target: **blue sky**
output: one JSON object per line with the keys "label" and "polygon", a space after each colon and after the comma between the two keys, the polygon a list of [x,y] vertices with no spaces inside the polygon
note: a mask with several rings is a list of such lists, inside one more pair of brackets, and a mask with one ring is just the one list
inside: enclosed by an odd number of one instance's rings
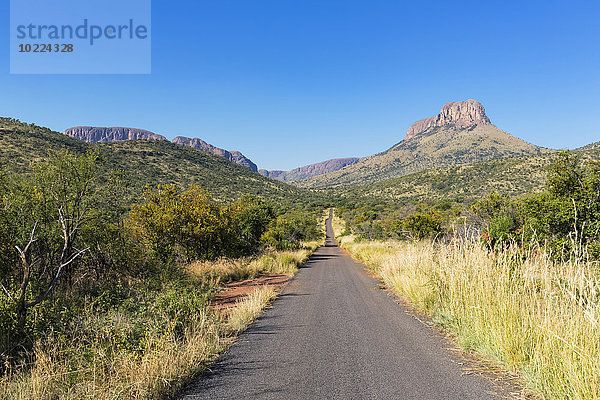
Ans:
{"label": "blue sky", "polygon": [[[600,107],[600,1],[356,1],[350,0],[164,1],[152,1],[152,73],[148,75],[9,75],[9,39],[7,29],[0,42],[3,63],[0,72],[0,115],[13,117],[60,131],[74,125],[125,126],[147,129],[172,138],[179,135],[199,137],[214,145],[231,150],[239,150],[264,169],[287,169],[335,157],[364,156],[383,151],[401,140],[413,121],[436,114],[444,103],[471,98],[481,101],[493,123],[503,130],[538,145],[556,148],[572,148],[600,140],[599,118]],[[9,2],[1,2],[0,12],[8,26]]]}

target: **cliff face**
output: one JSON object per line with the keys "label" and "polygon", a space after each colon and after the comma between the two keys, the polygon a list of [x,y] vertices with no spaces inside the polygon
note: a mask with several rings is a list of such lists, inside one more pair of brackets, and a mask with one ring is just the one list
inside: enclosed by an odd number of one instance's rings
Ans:
{"label": "cliff face", "polygon": [[196,149],[203,150],[227,159],[237,164],[247,167],[254,172],[258,171],[257,165],[238,151],[228,151],[214,146],[198,138],[190,138],[179,136],[172,140],[174,143],[191,147]]}
{"label": "cliff face", "polygon": [[492,123],[485,113],[483,106],[477,101],[470,99],[470,100],[446,103],[442,108],[441,112],[436,116],[420,120],[414,123],[408,130],[405,137],[405,141],[415,137],[433,127],[439,127],[449,125],[453,125],[458,129],[476,125],[486,125]]}
{"label": "cliff face", "polygon": [[270,178],[282,181],[290,181],[299,180],[339,170],[347,166],[352,165],[358,162],[361,158],[337,158],[301,167],[288,171],[275,170],[271,171],[262,169],[258,171],[262,175]]}
{"label": "cliff face", "polygon": [[[131,140],[139,140],[143,139],[150,140],[168,140],[164,136],[142,129],[119,127],[102,127],[80,126],[67,129],[64,134],[84,141],[93,143],[100,142],[109,142]],[[239,165],[244,166],[257,173],[257,166],[253,162],[238,151],[229,151],[218,148],[197,138],[180,137],[174,138],[173,143],[187,146],[209,152],[227,159]]]}
{"label": "cliff face", "polygon": [[121,127],[102,127],[78,126],[66,130],[64,134],[84,141],[93,143],[98,142],[107,142],[131,140],[139,140],[143,139],[154,140],[167,140],[165,137],[146,130],[140,129]]}

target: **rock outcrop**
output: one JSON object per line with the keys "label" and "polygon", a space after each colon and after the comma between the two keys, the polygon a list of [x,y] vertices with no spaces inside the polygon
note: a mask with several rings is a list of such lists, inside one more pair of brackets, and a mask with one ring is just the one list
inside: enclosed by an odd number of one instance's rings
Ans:
{"label": "rock outcrop", "polygon": [[457,128],[463,128],[476,125],[486,125],[492,123],[485,113],[483,106],[477,101],[470,99],[465,101],[454,102],[446,103],[442,108],[441,112],[436,116],[420,120],[414,123],[408,130],[405,137],[405,141],[415,137],[433,127],[453,125]]}
{"label": "rock outcrop", "polygon": [[179,136],[172,140],[174,143],[191,147],[196,149],[203,150],[227,159],[239,165],[245,166],[254,172],[258,171],[257,165],[238,151],[228,151],[214,146],[198,138],[191,138]]}
{"label": "rock outcrop", "polygon": [[340,158],[328,160],[321,162],[301,167],[288,171],[274,170],[270,171],[263,169],[257,171],[262,175],[274,179],[282,181],[292,181],[299,180],[339,170],[347,166],[357,163],[361,159],[353,157],[354,158]]}
{"label": "rock outcrop", "polygon": [[[149,131],[134,128],[116,127],[103,127],[80,126],[66,129],[63,134],[85,141],[93,143],[100,142],[108,142],[145,139],[148,140],[168,140],[166,137]],[[257,165],[238,151],[229,151],[218,148],[197,138],[179,137],[174,138],[173,143],[190,147],[209,152],[227,159],[239,165],[245,166],[254,172],[258,171]]]}
{"label": "rock outcrop", "polygon": [[93,143],[98,142],[107,142],[145,139],[152,140],[168,140],[164,136],[145,130],[141,129],[121,127],[103,127],[80,126],[67,129],[64,134],[84,141]]}

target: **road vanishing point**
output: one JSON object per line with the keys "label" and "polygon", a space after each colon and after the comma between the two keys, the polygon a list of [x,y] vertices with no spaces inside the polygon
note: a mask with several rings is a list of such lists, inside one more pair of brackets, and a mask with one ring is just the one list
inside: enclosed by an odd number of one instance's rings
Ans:
{"label": "road vanishing point", "polygon": [[344,254],[335,241],[330,217],[326,224],[326,245],[316,250],[294,278],[288,283],[270,308],[245,331],[228,351],[217,360],[210,370],[190,385],[179,399],[307,399],[409,399],[428,400],[475,399],[479,400],[499,398],[495,387],[489,379],[477,374],[466,373],[447,341],[439,333],[416,318],[412,312],[387,291],[378,289],[380,283],[366,273],[366,267]]}

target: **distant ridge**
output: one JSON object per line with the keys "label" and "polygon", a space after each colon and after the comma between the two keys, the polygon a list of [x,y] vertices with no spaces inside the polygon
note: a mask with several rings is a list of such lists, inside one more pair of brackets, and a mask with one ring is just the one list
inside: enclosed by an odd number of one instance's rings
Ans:
{"label": "distant ridge", "polygon": [[275,170],[269,171],[261,168],[258,172],[262,175],[267,177],[285,182],[299,180],[339,170],[347,166],[352,165],[358,162],[360,158],[353,157],[351,158],[337,158],[293,169],[289,171]]}
{"label": "distant ridge", "polygon": [[600,149],[600,141],[598,141],[582,147],[576,150],[585,150]]}
{"label": "distant ridge", "polygon": [[229,151],[215,147],[198,138],[191,138],[179,136],[173,139],[173,143],[183,145],[210,152],[211,153],[225,158],[239,165],[245,166],[254,172],[258,172],[257,165],[247,158],[239,151]]}
{"label": "distant ridge", "polygon": [[261,176],[240,165],[233,163],[218,155],[173,143],[168,140],[126,140],[91,143],[39,126],[22,122],[16,119],[0,117],[0,172],[21,174],[31,172],[31,162],[47,159],[49,151],[65,149],[74,154],[80,155],[94,149],[98,155],[98,167],[108,171],[112,170],[125,172],[118,177],[123,181],[124,201],[119,207],[143,201],[143,193],[146,186],[173,184],[182,189],[192,185],[197,185],[208,191],[213,199],[218,202],[230,202],[249,194],[259,196],[270,201],[274,206],[289,207],[294,204],[303,204],[314,201],[325,203],[325,196]]}
{"label": "distant ridge", "polygon": [[[169,140],[163,136],[150,131],[135,128],[117,127],[103,127],[79,126],[70,128],[64,131],[64,134],[90,143],[105,142],[112,142],[132,140]],[[245,166],[254,172],[258,171],[257,165],[238,151],[228,151],[209,144],[198,138],[190,138],[179,136],[172,141],[174,143],[191,147],[212,153],[227,159],[239,165]]]}

